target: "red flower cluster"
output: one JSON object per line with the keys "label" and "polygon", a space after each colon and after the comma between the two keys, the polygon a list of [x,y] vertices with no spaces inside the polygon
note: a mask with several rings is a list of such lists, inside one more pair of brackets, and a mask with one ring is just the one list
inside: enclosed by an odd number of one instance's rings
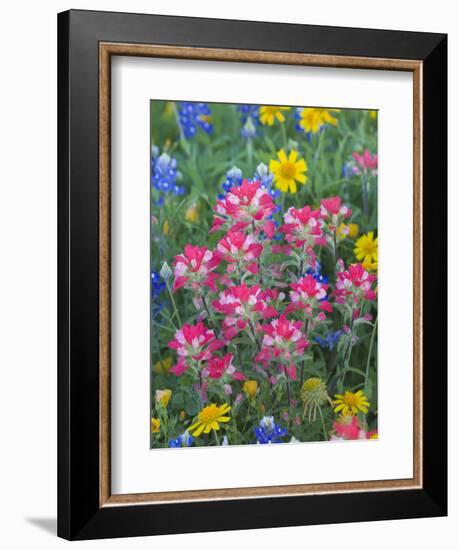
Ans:
{"label": "red flower cluster", "polygon": [[376,293],[372,286],[376,279],[376,275],[370,274],[366,271],[361,263],[350,265],[348,269],[337,273],[337,280],[335,294],[336,302],[342,304],[349,302],[351,306],[358,304],[362,299],[372,301],[376,299]]}
{"label": "red flower cluster", "polygon": [[263,291],[259,285],[249,286],[244,284],[237,286],[233,286],[221,292],[218,299],[213,301],[212,304],[214,310],[224,315],[223,325],[225,338],[229,340],[233,338],[237,335],[239,331],[244,330],[250,323],[255,324],[258,320],[271,318],[277,316],[278,312],[269,304],[273,297],[277,295],[277,291],[273,291],[267,290]]}
{"label": "red flower cluster", "polygon": [[[184,288],[193,292],[193,300],[198,311],[198,322],[194,325],[184,324],[168,346],[177,351],[178,361],[170,371],[178,376],[190,375],[204,398],[213,384],[224,384],[225,393],[232,393],[231,385],[257,373],[276,383],[280,380],[297,380],[297,371],[303,364],[304,350],[317,340],[311,334],[333,311],[332,299],[339,304],[350,304],[356,311],[364,300],[374,300],[376,296],[373,286],[376,277],[366,272],[361,264],[351,265],[346,270],[340,259],[337,263],[336,279],[331,286],[327,278],[317,274],[317,247],[331,245],[336,256],[336,244],[331,243],[331,236],[336,237],[336,227],[351,215],[351,210],[341,203],[340,196],[321,200],[320,209],[314,210],[308,205],[301,208],[288,208],[278,232],[285,237],[285,245],[275,239],[276,227],[272,217],[276,207],[270,194],[262,189],[259,182],[244,180],[242,184],[231,188],[223,199],[217,201],[212,231],[226,230],[213,251],[199,246],[186,245],[183,253],[175,257],[173,291]],[[286,245],[292,252],[284,263],[273,263],[273,255],[285,250]],[[205,317],[212,329],[201,322]],[[289,287],[285,294],[280,290]]]}

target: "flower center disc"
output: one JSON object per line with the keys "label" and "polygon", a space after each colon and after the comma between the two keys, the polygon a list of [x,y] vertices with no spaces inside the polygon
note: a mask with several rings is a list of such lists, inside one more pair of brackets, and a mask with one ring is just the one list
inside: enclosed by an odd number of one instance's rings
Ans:
{"label": "flower center disc", "polygon": [[293,179],[296,172],[295,165],[290,162],[286,162],[282,164],[281,168],[281,172],[282,176],[286,179]]}
{"label": "flower center disc", "polygon": [[343,398],[343,402],[347,405],[350,406],[355,405],[357,400],[355,395],[351,393],[347,392],[346,392]]}
{"label": "flower center disc", "polygon": [[219,411],[215,405],[212,405],[205,408],[200,412],[199,417],[200,421],[205,422],[209,422],[215,419],[219,416],[220,412]]}

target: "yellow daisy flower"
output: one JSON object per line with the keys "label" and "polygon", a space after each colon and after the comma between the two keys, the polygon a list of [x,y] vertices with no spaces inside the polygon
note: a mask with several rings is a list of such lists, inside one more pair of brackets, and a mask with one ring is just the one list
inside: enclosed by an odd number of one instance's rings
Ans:
{"label": "yellow daisy flower", "polygon": [[212,430],[218,431],[220,428],[219,423],[224,423],[230,421],[230,417],[224,415],[232,409],[229,405],[225,404],[220,407],[213,403],[201,410],[198,415],[198,421],[188,428],[189,431],[196,430],[191,434],[197,438],[202,433],[208,434]]}
{"label": "yellow daisy flower", "polygon": [[370,232],[367,234],[362,236],[356,241],[356,245],[354,250],[357,260],[366,262],[368,263],[377,262],[378,256],[378,237],[374,238],[374,232]]}
{"label": "yellow daisy flower", "polygon": [[338,122],[331,113],[341,111],[337,109],[305,108],[299,110],[299,117],[300,115],[299,126],[307,133],[317,133],[320,129],[320,128],[326,124],[331,124],[336,126]]}
{"label": "yellow daisy flower", "polygon": [[270,160],[269,169],[274,175],[274,180],[277,188],[284,192],[297,193],[297,182],[304,184],[306,183],[307,179],[306,173],[308,169],[307,163],[302,158],[298,160],[298,152],[294,150],[291,151],[288,158],[284,150],[283,149],[277,152],[278,160]]}
{"label": "yellow daisy flower", "polygon": [[160,420],[156,418],[152,417],[151,420],[151,432],[154,433],[159,433],[161,424]]}
{"label": "yellow daisy flower", "polygon": [[335,406],[334,411],[337,413],[341,412],[345,416],[352,415],[356,415],[360,411],[367,413],[370,405],[367,398],[361,389],[355,393],[349,391],[345,391],[344,394],[336,394],[333,403]]}
{"label": "yellow daisy flower", "polygon": [[286,120],[282,112],[282,111],[286,111],[290,110],[290,107],[278,106],[261,106],[259,111],[259,115],[260,121],[263,125],[267,125],[272,126],[276,120],[282,123]]}
{"label": "yellow daisy flower", "polygon": [[258,384],[256,380],[246,380],[243,385],[242,389],[246,394],[249,399],[253,398],[256,394],[258,389]]}

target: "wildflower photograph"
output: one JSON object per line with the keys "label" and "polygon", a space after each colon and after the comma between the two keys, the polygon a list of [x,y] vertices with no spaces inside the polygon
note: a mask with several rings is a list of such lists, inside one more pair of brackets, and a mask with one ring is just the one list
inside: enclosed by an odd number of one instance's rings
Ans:
{"label": "wildflower photograph", "polygon": [[151,312],[150,343],[151,416],[149,423],[151,449],[215,446],[285,444],[378,439],[378,308],[377,295],[378,253],[377,184],[378,162],[378,112],[373,110],[330,107],[233,104],[151,100],[150,105],[151,154],[150,203]]}

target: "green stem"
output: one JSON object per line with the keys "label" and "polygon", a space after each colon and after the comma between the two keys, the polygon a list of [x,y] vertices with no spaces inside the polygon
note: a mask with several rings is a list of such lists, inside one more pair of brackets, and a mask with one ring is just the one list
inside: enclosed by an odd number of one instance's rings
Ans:
{"label": "green stem", "polygon": [[253,139],[249,138],[247,140],[247,157],[250,170],[251,168],[252,170],[253,151],[253,145],[252,140]]}
{"label": "green stem", "polygon": [[365,219],[366,224],[368,224],[368,213],[369,215],[368,206],[368,191],[367,178],[365,172],[362,176],[362,189],[363,207],[363,211]]}
{"label": "green stem", "polygon": [[[304,377],[306,362],[306,357],[303,361],[301,368],[300,383],[300,393],[303,386],[304,381]],[[305,313],[304,326],[304,330],[305,336],[307,339],[308,329],[308,319],[306,314]]]}
{"label": "green stem", "polygon": [[179,314],[178,311],[172,291],[168,280],[166,280],[166,284],[171,302],[172,306],[173,306],[174,312],[180,325],[181,326],[182,326],[182,322]]}
{"label": "green stem", "polygon": [[215,334],[216,337],[219,337],[219,331],[216,323],[211,313],[206,300],[204,293],[202,295],[202,299],[203,305],[207,315],[208,321],[212,324]]}
{"label": "green stem", "polygon": [[252,320],[249,320],[249,325],[251,332],[252,336],[257,347],[258,351],[261,351],[261,347],[259,342],[256,336],[256,334],[254,326]]}
{"label": "green stem", "polygon": [[365,376],[365,390],[367,391],[368,384],[368,380],[370,368],[370,363],[373,345],[376,332],[377,322],[377,316],[374,323],[374,324],[372,333],[369,346],[369,350],[367,360]]}
{"label": "green stem", "polygon": [[217,447],[218,446],[220,446],[220,444],[217,432],[215,431],[217,430],[213,430],[213,431],[215,438]]}
{"label": "green stem", "polygon": [[285,127],[285,123],[281,123],[282,134],[285,151],[286,155],[287,153],[287,136]]}
{"label": "green stem", "polygon": [[284,366],[284,371],[286,379],[287,398],[288,402],[288,407],[290,410],[291,406],[291,395],[290,384],[287,372],[285,365]]}
{"label": "green stem", "polygon": [[235,350],[236,348],[236,353],[238,358],[239,364],[239,366],[242,370],[243,366],[242,358],[241,356],[239,347],[235,344],[234,343]]}
{"label": "green stem", "polygon": [[333,240],[334,248],[335,266],[335,271],[336,269],[336,265],[338,262],[338,251],[337,242],[336,227],[334,227],[333,232]]}
{"label": "green stem", "polygon": [[328,441],[328,435],[326,429],[324,420],[322,411],[320,406],[318,407],[321,420],[322,427],[325,441]]}

